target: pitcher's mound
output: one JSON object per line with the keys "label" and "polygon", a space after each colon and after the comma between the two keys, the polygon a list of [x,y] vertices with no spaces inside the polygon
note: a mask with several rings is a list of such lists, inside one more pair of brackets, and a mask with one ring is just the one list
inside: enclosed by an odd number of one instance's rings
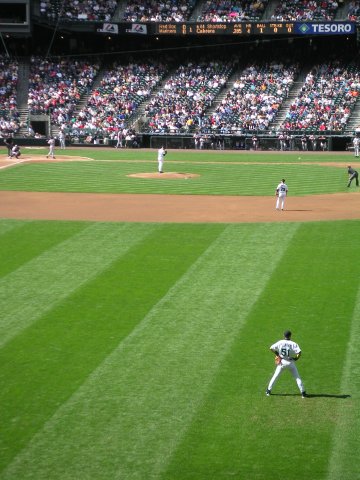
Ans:
{"label": "pitcher's mound", "polygon": [[154,179],[190,179],[195,178],[201,176],[197,174],[188,173],[170,172],[165,172],[161,174],[159,173],[137,173],[126,175],[129,177],[137,178]]}

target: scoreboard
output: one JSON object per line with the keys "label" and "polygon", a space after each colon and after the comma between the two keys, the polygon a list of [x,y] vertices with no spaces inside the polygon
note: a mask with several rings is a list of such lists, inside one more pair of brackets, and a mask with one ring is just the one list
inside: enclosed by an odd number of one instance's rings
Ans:
{"label": "scoreboard", "polygon": [[267,22],[262,22],[251,23],[241,22],[221,23],[204,22],[200,23],[160,23],[155,25],[155,33],[159,35],[165,34],[166,35],[248,35],[289,34],[294,33],[294,22],[275,22],[271,23]]}
{"label": "scoreboard", "polygon": [[217,23],[209,22],[187,23],[160,23],[155,23],[155,35],[195,35],[199,36],[206,35],[217,35],[244,36],[249,35],[253,36],[270,35],[347,35],[356,33],[356,24],[353,22],[239,22]]}

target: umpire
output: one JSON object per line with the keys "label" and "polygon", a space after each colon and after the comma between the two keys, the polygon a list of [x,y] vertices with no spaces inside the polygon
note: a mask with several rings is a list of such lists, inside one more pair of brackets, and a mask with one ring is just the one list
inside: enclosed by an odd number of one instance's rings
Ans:
{"label": "umpire", "polygon": [[356,185],[357,186],[359,186],[358,172],[355,170],[349,165],[347,168],[348,168],[348,172],[349,178],[347,187],[350,187],[352,180],[355,179]]}

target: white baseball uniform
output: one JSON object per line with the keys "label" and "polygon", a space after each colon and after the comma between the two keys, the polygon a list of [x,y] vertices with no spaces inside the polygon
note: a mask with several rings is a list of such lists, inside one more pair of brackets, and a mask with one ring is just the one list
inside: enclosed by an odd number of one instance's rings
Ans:
{"label": "white baseball uniform", "polygon": [[163,167],[164,157],[166,153],[164,148],[162,146],[158,151],[158,172],[161,173],[163,172]]}
{"label": "white baseball uniform", "polygon": [[48,142],[49,146],[49,151],[47,155],[47,157],[55,158],[54,153],[55,143],[55,139],[51,138]]}
{"label": "white baseball uniform", "polygon": [[356,136],[353,140],[354,152],[355,157],[359,157],[359,153],[360,139],[357,137]]}
{"label": "white baseball uniform", "polygon": [[281,204],[281,210],[284,210],[285,200],[286,197],[288,192],[288,187],[285,182],[281,182],[277,187],[276,189],[277,199],[276,204],[276,208],[278,211]]}
{"label": "white baseball uniform", "polygon": [[62,131],[60,131],[59,135],[60,147],[61,149],[65,149],[66,147],[66,137],[64,132]]}
{"label": "white baseball uniform", "polygon": [[293,358],[301,352],[299,345],[291,340],[287,339],[283,339],[270,346],[270,350],[277,351],[281,359],[281,363],[277,366],[268,386],[268,390],[270,391],[280,375],[287,368],[295,379],[299,389],[302,394],[305,390],[305,389],[299,374]]}

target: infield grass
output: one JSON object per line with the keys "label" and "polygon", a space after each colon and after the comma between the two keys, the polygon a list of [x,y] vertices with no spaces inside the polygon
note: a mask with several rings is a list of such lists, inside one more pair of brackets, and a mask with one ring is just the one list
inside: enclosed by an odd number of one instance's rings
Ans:
{"label": "infield grass", "polygon": [[[13,167],[0,170],[0,189],[5,190],[36,191],[124,193],[136,193],[216,195],[272,195],[281,178],[285,178],[289,187],[291,195],[300,195],[345,192],[348,175],[345,167],[351,159],[350,154],[316,153],[301,154],[299,161],[299,152],[278,152],[272,153],[200,151],[170,151],[165,161],[165,171],[171,172],[197,174],[196,178],[189,178],[180,180],[140,178],[128,177],[132,174],[157,172],[156,151],[131,150],[121,151],[113,149],[101,150],[65,150],[64,154],[74,157],[74,162],[21,163]],[[76,156],[81,156],[89,160],[76,161]],[[36,154],[36,150],[30,152]]]}
{"label": "infield grass", "polygon": [[[1,257],[0,320],[0,479],[37,479],[208,480],[289,478],[323,480],[359,480],[360,387],[357,345],[360,340],[360,286],[356,245],[360,221],[273,224],[213,225],[11,221],[0,221]],[[265,397],[266,385],[274,370],[273,356],[268,349],[289,328],[304,351],[298,366],[310,397],[302,400],[293,379],[286,374],[278,380],[271,397]]]}

